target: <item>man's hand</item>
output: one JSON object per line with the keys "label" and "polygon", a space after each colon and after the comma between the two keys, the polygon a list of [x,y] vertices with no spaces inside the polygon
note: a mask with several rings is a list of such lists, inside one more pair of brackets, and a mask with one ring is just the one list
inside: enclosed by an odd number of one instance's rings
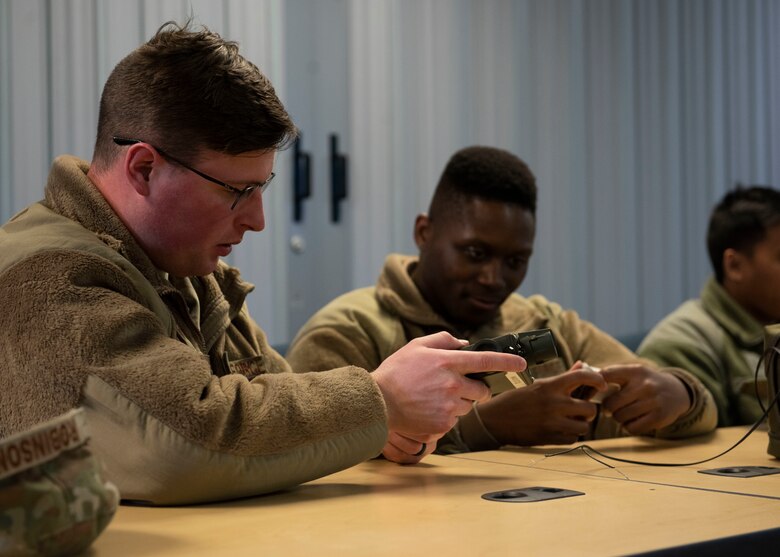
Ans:
{"label": "man's hand", "polygon": [[442,332],[415,339],[386,359],[372,374],[384,397],[387,408],[389,429],[410,436],[443,435],[455,425],[458,417],[471,411],[473,401],[487,400],[490,395],[489,389],[480,381],[465,377],[466,373],[489,371],[505,371],[518,372],[526,369],[525,359],[515,355],[492,352],[476,352],[459,350],[467,342],[458,340],[448,333]]}
{"label": "man's hand", "polygon": [[391,431],[389,435],[388,440],[382,452],[383,456],[388,460],[402,464],[415,464],[434,451],[438,440],[441,436],[416,436],[412,437],[397,432]]}
{"label": "man's hand", "polygon": [[605,399],[602,405],[629,432],[634,435],[647,434],[674,423],[678,418],[690,409],[691,401],[687,390],[682,381],[673,375],[661,372],[640,364],[631,364],[627,365],[613,365],[602,369],[601,374],[607,382],[620,384],[620,391]]}
{"label": "man's hand", "polygon": [[579,387],[584,385],[592,387],[598,392],[607,389],[607,382],[596,372],[579,369],[578,363],[571,370],[558,376],[537,380],[529,386],[504,392],[484,403],[478,405],[479,415],[488,431],[503,445],[508,444],[526,446],[548,444],[567,444],[575,442],[581,436],[589,433],[589,425],[596,415],[597,411],[596,404],[571,397],[572,393]]}

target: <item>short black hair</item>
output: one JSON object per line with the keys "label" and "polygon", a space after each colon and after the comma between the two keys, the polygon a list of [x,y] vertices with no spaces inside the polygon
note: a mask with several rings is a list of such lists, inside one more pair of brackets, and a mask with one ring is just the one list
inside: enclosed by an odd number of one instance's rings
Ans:
{"label": "short black hair", "polygon": [[722,283],[724,278],[723,255],[726,249],[732,249],[749,254],[757,243],[764,239],[768,229],[780,223],[780,191],[769,186],[752,185],[747,187],[738,184],[735,189],[727,193],[715,207],[710,218],[707,235],[707,245],[709,255],[717,282]]}
{"label": "short black hair", "polygon": [[436,218],[437,213],[445,213],[459,205],[463,198],[479,198],[516,204],[521,206],[535,215],[537,196],[536,182],[535,177],[525,162],[510,152],[499,148],[484,146],[472,146],[457,151],[449,160],[441,176],[433,196],[429,210],[430,219]]}

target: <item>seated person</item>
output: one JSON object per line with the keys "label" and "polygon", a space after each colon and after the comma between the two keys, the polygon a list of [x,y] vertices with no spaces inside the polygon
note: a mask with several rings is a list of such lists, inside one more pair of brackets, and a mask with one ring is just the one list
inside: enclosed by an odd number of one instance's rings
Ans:
{"label": "seated person", "polygon": [[[372,371],[410,339],[443,330],[471,342],[508,333],[550,327],[558,347],[560,357],[531,369],[537,379],[532,385],[498,394],[459,420],[458,424],[438,446],[439,453],[489,449],[508,444],[525,445],[573,443],[577,439],[633,434],[681,437],[703,433],[716,427],[715,407],[707,390],[694,376],[678,368],[659,369],[652,363],[637,358],[632,352],[592,324],[538,295],[526,298],[514,293],[525,277],[532,254],[535,235],[536,184],[534,176],[523,161],[503,150],[486,147],[470,147],[457,152],[446,165],[433,197],[428,214],[418,215],[413,229],[420,256],[389,255],[376,286],[359,289],[339,297],[320,310],[302,327],[288,350],[287,359],[297,370],[322,370],[351,363]],[[589,385],[600,391],[606,389],[606,382],[620,384],[621,390],[604,401],[601,412],[597,404],[571,396],[580,385]],[[397,454],[406,450],[406,462],[413,462],[412,446],[400,441],[403,446],[386,447],[386,452]],[[599,373],[582,368],[582,362],[604,369]]]}
{"label": "seated person", "polygon": [[[738,187],[725,195],[711,213],[707,235],[707,246],[714,273],[705,283],[699,299],[688,300],[654,327],[639,347],[639,354],[662,365],[682,367],[696,375],[712,393],[718,408],[718,426],[752,424],[763,415],[756,397],[755,372],[763,351],[763,327],[780,321],[780,191],[766,186]],[[766,397],[766,381],[760,366],[759,396]]]}
{"label": "seated person", "polygon": [[95,150],[91,163],[69,156],[57,157],[52,166],[43,200],[26,208],[0,228],[0,437],[5,437],[83,405],[94,451],[105,462],[107,478],[117,486],[123,498],[158,504],[182,504],[258,494],[289,487],[345,468],[377,455],[396,431],[424,439],[444,435],[471,406],[471,401],[490,398],[487,386],[464,375],[476,369],[522,371],[524,359],[504,353],[492,358],[458,349],[465,344],[446,333],[413,340],[371,374],[350,365],[324,373],[294,374],[282,356],[269,347],[264,333],[248,314],[244,300],[254,287],[240,279],[239,271],[220,261],[249,233],[264,229],[263,191],[272,179],[276,152],[298,133],[266,77],[229,42],[209,30],[166,25],[150,40],[120,61],[107,80],[102,94]]}

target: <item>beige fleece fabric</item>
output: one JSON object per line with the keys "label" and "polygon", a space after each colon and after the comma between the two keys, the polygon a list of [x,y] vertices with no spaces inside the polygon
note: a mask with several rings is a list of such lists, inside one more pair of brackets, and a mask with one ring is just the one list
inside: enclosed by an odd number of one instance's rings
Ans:
{"label": "beige fleece fabric", "polygon": [[[289,347],[286,357],[296,370],[320,370],[352,363],[370,371],[411,339],[438,331],[445,330],[474,342],[508,333],[544,328],[552,329],[560,357],[533,368],[534,375],[541,378],[556,375],[568,370],[578,359],[598,368],[613,364],[641,362],[652,367],[657,367],[655,363],[638,358],[634,353],[594,325],[580,318],[576,312],[568,310],[538,294],[527,298],[514,293],[504,302],[496,318],[474,331],[463,334],[437,314],[424,299],[412,280],[410,272],[417,261],[417,256],[389,254],[375,287],[362,288],[342,295],[321,309],[302,327]],[[691,409],[673,424],[656,433],[662,437],[684,437],[704,433],[714,429],[717,419],[717,410],[711,395],[699,380],[683,369],[663,368],[665,372],[672,373],[685,383],[694,400]],[[497,448],[495,441],[472,412],[460,419],[459,426],[438,445],[443,452],[456,452]],[[612,417],[602,416],[590,437],[605,438],[628,434]]]}
{"label": "beige fleece fabric", "polygon": [[[123,491],[133,484],[132,498],[167,504],[255,494],[305,481],[379,454],[387,436],[384,401],[376,385],[364,370],[348,366],[323,374],[293,374],[284,359],[270,348],[261,329],[249,318],[243,299],[253,287],[241,280],[237,271],[223,264],[212,276],[189,278],[201,304],[201,323],[193,323],[178,284],[157,271],[86,175],[87,164],[72,157],[57,158],[52,168],[44,202],[29,207],[0,229],[0,394],[2,401],[0,436],[13,433],[87,402],[84,392],[88,379],[124,405],[95,405],[90,417],[126,425],[118,429],[106,429],[112,436],[92,435],[97,448],[114,450],[106,475]],[[177,483],[178,477],[167,461],[172,453],[167,441],[175,439],[176,453],[185,446],[203,456],[195,462],[233,462],[236,471],[247,470],[237,492],[229,475],[202,493],[194,482],[188,496],[183,488],[166,494],[164,482]],[[138,444],[117,442],[116,434],[144,430],[143,443],[148,454],[143,467],[131,467]],[[190,469],[191,477],[213,473],[212,466]]]}

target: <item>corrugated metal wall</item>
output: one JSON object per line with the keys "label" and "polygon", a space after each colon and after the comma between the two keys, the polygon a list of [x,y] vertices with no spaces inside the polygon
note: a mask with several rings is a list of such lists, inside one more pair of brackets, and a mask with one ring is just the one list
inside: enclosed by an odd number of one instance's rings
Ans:
{"label": "corrugated metal wall", "polygon": [[[526,160],[537,175],[541,193],[536,253],[522,293],[541,292],[617,335],[646,329],[685,298],[696,295],[709,270],[704,247],[704,232],[710,207],[734,182],[780,183],[780,162],[772,156],[780,143],[780,117],[775,99],[780,98],[779,2],[774,0],[350,0],[350,78],[343,91],[309,91],[311,95],[348,95],[351,100],[349,154],[351,197],[346,206],[353,228],[353,281],[342,290],[373,283],[386,252],[412,252],[413,216],[425,210],[441,169],[453,150],[477,142],[508,148]],[[241,43],[244,53],[269,75],[284,100],[284,0],[0,0],[0,220],[41,197],[51,157],[64,151],[90,158],[101,86],[117,59],[148,38],[163,21],[189,16]],[[269,190],[267,205],[273,214],[266,231],[247,240],[232,259],[258,287],[249,308],[276,343],[286,340],[289,172],[283,158],[280,184]]]}
{"label": "corrugated metal wall", "polygon": [[352,134],[355,182],[356,253],[355,282],[372,283],[385,253],[394,249],[413,253],[412,227],[415,214],[425,210],[444,163],[456,149],[473,143],[505,147],[527,161],[537,176],[540,189],[536,251],[521,293],[543,293],[617,335],[645,330],[684,299],[696,295],[709,272],[704,239],[709,211],[717,199],[737,182],[779,183],[780,159],[772,156],[780,141],[777,101],[780,96],[780,2],[763,0],[588,0],[446,1],[383,0],[375,2],[353,2]]}

